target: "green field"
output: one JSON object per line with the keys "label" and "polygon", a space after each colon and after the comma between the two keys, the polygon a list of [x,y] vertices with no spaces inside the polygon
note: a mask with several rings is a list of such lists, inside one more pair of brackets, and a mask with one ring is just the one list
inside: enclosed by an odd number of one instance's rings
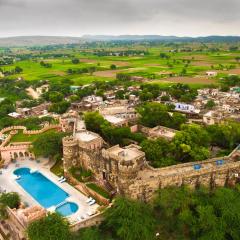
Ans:
{"label": "green field", "polygon": [[[212,84],[219,84],[218,79],[229,74],[240,74],[240,65],[236,58],[240,55],[239,51],[230,52],[223,44],[218,52],[205,51],[177,52],[168,52],[173,48],[160,45],[159,46],[145,47],[139,45],[130,48],[137,49],[143,49],[149,53],[143,56],[97,56],[93,54],[96,49],[89,48],[83,51],[80,49],[59,49],[41,53],[43,57],[39,58],[39,51],[22,49],[20,53],[32,53],[32,59],[21,61],[16,61],[14,64],[6,66],[0,66],[4,70],[11,70],[18,66],[24,69],[22,73],[9,76],[12,78],[21,77],[28,81],[43,80],[57,81],[67,79],[73,80],[75,85],[86,84],[96,81],[113,81],[116,77],[116,72],[121,72],[128,73],[133,76],[141,76],[152,82],[164,85],[169,85],[179,82],[186,83],[196,87]],[[93,65],[97,71],[92,73],[72,74],[67,74],[68,69],[79,69],[92,67]],[[206,77],[206,71],[218,71],[218,77],[214,78],[210,78]],[[114,48],[106,47],[105,51],[123,51],[131,47]],[[52,57],[48,55],[59,53],[66,53],[68,57]],[[50,69],[40,65],[40,60],[53,65]],[[75,64],[71,63],[72,57],[80,59],[80,64]],[[186,69],[186,73],[184,73],[184,79],[174,79],[173,76],[177,77],[181,76],[183,69]],[[199,48],[199,44],[191,43],[186,47]],[[116,65],[117,70],[109,70],[112,64]],[[160,57],[160,53],[165,53],[169,58],[164,58]],[[44,54],[48,54],[46,58]],[[18,48],[16,51],[20,51]]]}

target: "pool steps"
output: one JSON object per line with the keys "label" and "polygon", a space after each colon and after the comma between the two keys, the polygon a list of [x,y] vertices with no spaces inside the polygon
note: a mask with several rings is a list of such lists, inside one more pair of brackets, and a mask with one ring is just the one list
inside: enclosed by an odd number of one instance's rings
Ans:
{"label": "pool steps", "polygon": [[66,203],[68,202],[65,200],[64,201],[55,206],[54,206],[56,210],[58,207],[60,207]]}

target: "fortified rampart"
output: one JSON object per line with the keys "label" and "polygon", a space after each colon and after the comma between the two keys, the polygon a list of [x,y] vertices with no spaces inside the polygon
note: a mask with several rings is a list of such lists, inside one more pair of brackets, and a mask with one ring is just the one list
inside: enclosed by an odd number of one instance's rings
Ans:
{"label": "fortified rampart", "polygon": [[170,186],[175,186],[188,185],[191,187],[197,187],[203,185],[210,187],[229,185],[233,185],[240,180],[240,147],[237,147],[229,156],[210,159],[203,161],[186,163],[162,168],[155,169],[148,165],[145,158],[145,153],[141,151],[140,147],[135,145],[130,145],[127,147],[122,148],[117,145],[107,149],[103,149],[86,147],[92,143],[76,141],[76,137],[67,137],[63,139],[64,159],[64,167],[66,172],[73,165],[78,165],[91,170],[99,183],[106,182],[112,186],[115,191],[123,195],[136,199],[140,199],[146,201],[150,199],[156,190]]}
{"label": "fortified rampart", "polygon": [[30,152],[31,144],[31,142],[18,142],[10,143],[11,140],[13,136],[17,134],[19,130],[24,132],[22,133],[28,135],[33,135],[40,134],[52,129],[60,129],[60,125],[53,125],[49,124],[51,125],[45,125],[42,129],[38,130],[27,130],[26,127],[22,126],[13,126],[5,128],[0,131],[0,136],[5,134],[8,133],[8,135],[2,143],[1,142],[0,149],[1,159],[5,161],[5,165],[13,159],[24,158],[35,158],[33,153]]}

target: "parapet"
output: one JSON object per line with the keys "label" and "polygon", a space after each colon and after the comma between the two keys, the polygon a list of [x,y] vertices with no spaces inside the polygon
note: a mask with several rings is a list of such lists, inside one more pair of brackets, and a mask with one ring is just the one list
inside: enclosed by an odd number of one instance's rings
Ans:
{"label": "parapet", "polygon": [[63,146],[67,147],[68,146],[74,146],[78,144],[78,140],[72,136],[67,136],[62,139]]}

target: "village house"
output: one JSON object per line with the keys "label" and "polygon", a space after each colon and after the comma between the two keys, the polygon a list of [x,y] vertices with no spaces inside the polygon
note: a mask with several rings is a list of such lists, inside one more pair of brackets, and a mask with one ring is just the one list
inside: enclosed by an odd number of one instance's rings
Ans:
{"label": "village house", "polygon": [[36,92],[40,95],[41,95],[46,92],[48,92],[49,88],[49,85],[47,84],[45,84],[41,86],[36,88]]}
{"label": "village house", "polygon": [[217,76],[217,72],[213,71],[207,71],[206,74],[208,77],[216,77]]}
{"label": "village house", "polygon": [[195,108],[194,105],[183,103],[172,103],[175,105],[175,109],[174,110],[179,112],[188,113],[195,114],[199,114],[200,110]]}
{"label": "village house", "polygon": [[105,120],[106,120],[111,124],[116,127],[123,127],[128,125],[128,123],[127,119],[121,118],[122,117],[117,117],[113,115],[105,115],[103,116]]}
{"label": "village house", "polygon": [[211,111],[207,112],[207,113],[203,115],[203,123],[207,125],[212,125],[221,123],[222,118],[222,114],[216,111]]}
{"label": "village house", "polygon": [[99,108],[99,113],[105,116],[106,115],[111,116],[115,116],[115,117],[124,119],[129,121],[130,120],[134,121],[135,120],[137,119],[137,113],[135,109],[136,108],[131,107],[127,105],[114,105],[116,106],[111,106],[103,107]]}

